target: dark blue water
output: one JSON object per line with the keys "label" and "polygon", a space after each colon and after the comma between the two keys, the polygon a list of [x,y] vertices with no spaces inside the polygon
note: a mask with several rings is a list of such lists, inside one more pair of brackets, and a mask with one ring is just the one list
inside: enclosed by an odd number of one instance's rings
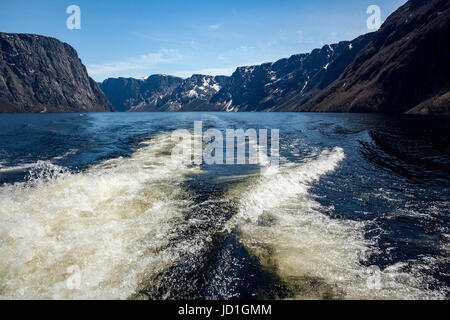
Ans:
{"label": "dark blue water", "polygon": [[[393,298],[407,299],[448,298],[450,285],[450,224],[449,211],[450,181],[450,122],[448,117],[426,117],[340,114],[244,113],[236,114],[214,113],[120,113],[97,114],[0,115],[0,298],[108,298],[195,299],[312,298],[316,299]],[[266,175],[257,165],[214,165],[188,166],[171,162],[170,133],[177,129],[192,129],[196,120],[203,121],[204,129],[280,129],[280,172]],[[66,281],[72,272],[74,265],[81,279],[76,289],[68,287]]]}

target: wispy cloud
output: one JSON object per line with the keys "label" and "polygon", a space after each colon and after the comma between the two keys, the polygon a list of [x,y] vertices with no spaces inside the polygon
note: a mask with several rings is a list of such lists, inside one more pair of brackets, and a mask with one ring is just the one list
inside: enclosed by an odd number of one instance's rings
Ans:
{"label": "wispy cloud", "polygon": [[280,29],[279,32],[279,36],[280,40],[285,41],[289,39],[288,35],[288,31],[285,29]]}
{"label": "wispy cloud", "polygon": [[237,58],[243,58],[247,59],[252,58],[253,55],[256,50],[254,47],[250,46],[241,46],[225,51],[221,52],[218,54],[217,59],[221,61],[231,61]]}
{"label": "wispy cloud", "polygon": [[303,31],[299,30],[296,33],[296,41],[297,43],[308,44],[320,44],[321,42],[316,39],[314,40],[304,35]]}
{"label": "wispy cloud", "polygon": [[214,24],[216,25],[212,25],[208,26],[209,29],[216,30],[221,28],[221,24]]}
{"label": "wispy cloud", "polygon": [[142,33],[140,32],[133,32],[132,34],[136,36],[144,39],[153,41],[158,42],[175,44],[185,46],[187,45],[191,47],[195,47],[196,43],[194,40],[179,40],[170,38],[160,37]]}
{"label": "wispy cloud", "polygon": [[236,70],[236,66],[231,66],[233,67],[215,68],[209,68],[201,69],[193,71],[178,72],[174,73],[174,76],[182,77],[183,78],[187,78],[195,74],[210,75],[214,76],[219,75],[224,75],[229,76]]}
{"label": "wispy cloud", "polygon": [[180,54],[178,50],[162,48],[157,52],[150,53],[143,55],[126,59],[122,61],[118,61],[101,64],[93,64],[88,66],[88,73],[95,79],[103,79],[109,77],[126,76],[130,76],[130,74],[134,74],[138,71],[142,70],[143,76],[147,73],[149,68],[162,63],[172,63],[183,59],[183,55]]}
{"label": "wispy cloud", "polygon": [[251,62],[245,63],[242,64],[224,67],[208,68],[200,69],[192,71],[180,72],[175,72],[173,75],[178,77],[187,78],[193,75],[194,74],[198,74],[215,76],[219,75],[230,76],[235,72],[238,67],[247,66],[255,66],[266,62],[268,61],[260,61],[254,62],[255,61]]}
{"label": "wispy cloud", "polygon": [[337,32],[334,31],[330,33],[330,37],[333,42],[334,42],[338,41],[339,37],[338,39],[339,35],[338,32]]}

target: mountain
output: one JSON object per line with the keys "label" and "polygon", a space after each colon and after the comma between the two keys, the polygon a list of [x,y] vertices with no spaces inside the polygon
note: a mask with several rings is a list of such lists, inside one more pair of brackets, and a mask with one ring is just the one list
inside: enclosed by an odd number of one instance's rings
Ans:
{"label": "mountain", "polygon": [[148,81],[154,78],[169,77],[157,75],[150,76],[147,80],[116,78],[111,78],[104,81],[100,86],[117,111],[285,111],[293,106],[292,100],[305,102],[321,89],[339,77],[343,70],[351,63],[354,58],[372,39],[373,34],[366,34],[352,41],[344,41],[337,44],[327,45],[310,53],[294,55],[276,62],[254,66],[237,68],[231,77],[196,75],[184,80],[172,77],[171,85],[161,81]]}
{"label": "mountain", "polygon": [[224,86],[228,83],[229,77],[221,76],[194,75],[186,79],[163,75],[153,75],[145,79],[121,78],[111,78],[107,79],[100,85],[102,89],[115,108],[119,111],[142,112],[147,111],[185,111],[210,110],[209,102],[212,97]]}
{"label": "mountain", "polygon": [[368,45],[355,59],[340,77],[311,100],[304,105],[298,102],[293,110],[298,111],[347,112],[416,113],[450,113],[450,45],[449,41],[450,27],[450,0],[410,0],[389,17]]}
{"label": "mountain", "polygon": [[225,87],[211,99],[211,103],[217,109],[225,111],[287,111],[292,105],[292,99],[297,103],[306,102],[316,92],[337,78],[358,52],[367,45],[372,38],[373,34],[368,34],[351,41],[344,41],[337,44],[326,45],[319,49],[315,49],[311,53],[294,55],[289,58],[280,60],[274,63],[268,63],[256,66],[238,68],[231,77],[229,85]]}
{"label": "mountain", "polygon": [[[112,91],[104,89],[108,97],[119,110],[134,111],[187,111],[200,110],[223,111],[293,111],[348,112],[411,113],[450,113],[450,46],[449,42],[450,4],[449,0],[410,0],[391,15],[377,32],[361,36],[350,42],[346,41],[322,47],[306,54],[300,54],[272,63],[238,68],[230,77],[213,77],[197,75],[185,80],[179,80],[178,84],[157,91],[157,98],[147,98],[146,91],[139,90],[130,92],[125,88],[136,80],[131,80]],[[132,101],[124,105],[115,101]],[[104,81],[102,88],[106,86]]]}
{"label": "mountain", "polygon": [[77,53],[71,46],[56,39],[37,35],[0,33],[0,112],[12,112],[16,113],[29,112],[94,112],[113,111],[112,107],[97,83],[88,76],[86,69],[78,57]]}
{"label": "mountain", "polygon": [[153,75],[145,79],[123,78],[113,78],[107,79],[99,85],[117,111],[141,111],[150,110],[158,107],[162,98],[171,93],[184,81],[181,78],[163,75]]}
{"label": "mountain", "polygon": [[172,93],[163,99],[160,110],[171,111],[206,111],[211,110],[210,99],[220,91],[222,87],[226,87],[229,82],[229,77],[223,76],[217,76],[193,75],[193,76],[183,81],[179,87],[175,89]]}
{"label": "mountain", "polygon": [[296,106],[304,104],[316,95],[322,90],[339,78],[340,76],[353,61],[358,54],[365,48],[372,39],[374,34],[370,32],[369,34],[363,35],[350,42],[346,42],[342,50],[336,58],[331,62],[326,64],[306,85],[298,94],[291,95],[291,97],[280,102],[274,109],[274,111],[295,111]]}

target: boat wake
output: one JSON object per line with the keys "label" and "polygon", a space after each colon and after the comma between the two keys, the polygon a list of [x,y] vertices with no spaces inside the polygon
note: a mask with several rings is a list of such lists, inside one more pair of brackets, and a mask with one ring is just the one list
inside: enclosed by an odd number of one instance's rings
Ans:
{"label": "boat wake", "polygon": [[[200,167],[186,165],[183,158],[172,158],[171,151],[174,146],[170,134],[160,134],[146,141],[129,157],[121,157],[105,161],[79,173],[72,173],[49,162],[38,162],[31,167],[30,178],[27,182],[1,185],[0,193],[0,299],[58,299],[201,298],[215,290],[222,290],[221,297],[239,297],[230,289],[239,279],[221,271],[237,258],[224,249],[231,234],[266,273],[275,275],[287,290],[281,298],[315,299],[406,298],[443,298],[445,293],[428,290],[422,266],[430,261],[397,264],[381,270],[367,265],[368,257],[377,251],[376,243],[364,236],[368,229],[375,227],[371,223],[330,217],[335,208],[321,206],[310,190],[324,175],[334,172],[346,156],[342,148],[320,150],[298,163],[286,163],[278,170],[264,170],[259,174],[244,176],[226,190],[212,196],[207,189],[188,188],[190,178],[198,181],[204,172]],[[209,281],[204,275],[216,268]]]}
{"label": "boat wake", "polygon": [[[170,151],[174,146],[169,135],[160,135],[146,142],[131,157],[108,160],[81,173],[73,174],[49,163],[38,163],[28,182],[0,186],[0,298],[12,299],[125,299],[134,294],[144,279],[165,269],[185,250],[197,250],[194,242],[169,244],[169,236],[177,225],[184,223],[184,216],[190,204],[189,197],[181,186],[186,176],[198,172],[198,168],[184,166],[182,159],[172,159]],[[79,270],[80,283],[74,287],[67,284],[73,270]]]}
{"label": "boat wake", "polygon": [[251,254],[256,257],[263,267],[277,275],[287,288],[289,298],[302,299],[444,299],[446,292],[428,290],[428,278],[424,269],[432,268],[432,260],[398,263],[382,270],[375,266],[368,266],[367,262],[372,254],[377,253],[376,239],[369,239],[364,235],[377,226],[369,221],[355,221],[339,218],[330,218],[334,216],[339,217],[339,213],[334,212],[334,207],[324,207],[317,202],[309,189],[324,175],[334,171],[346,156],[341,148],[321,151],[309,157],[307,162],[300,164],[288,164],[279,170],[248,181],[230,192],[230,197],[236,198],[239,203],[239,212],[233,219],[233,225],[237,226],[240,232],[240,240]]}

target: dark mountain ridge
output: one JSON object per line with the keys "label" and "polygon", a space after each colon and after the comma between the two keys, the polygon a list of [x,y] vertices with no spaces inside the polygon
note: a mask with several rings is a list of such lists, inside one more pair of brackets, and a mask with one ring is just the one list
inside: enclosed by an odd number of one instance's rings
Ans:
{"label": "dark mountain ridge", "polygon": [[[328,83],[335,80],[356,55],[372,38],[373,34],[366,34],[352,41],[343,41],[337,44],[327,45],[306,54],[298,54],[272,63],[238,68],[230,77],[224,76],[216,76],[194,75],[188,79],[174,78],[173,86],[163,85],[159,82],[148,83],[149,79],[169,76],[154,75],[145,80],[129,78],[107,79],[100,86],[118,111],[284,111],[288,109],[290,99],[296,98],[306,101],[312,97],[312,93],[316,92]],[[288,104],[285,108],[280,106]]]}
{"label": "dark mountain ridge", "polygon": [[183,81],[181,78],[163,75],[153,75],[145,79],[123,78],[111,78],[104,81],[99,85],[117,111],[143,111],[148,108],[156,107],[162,98],[177,88]]}
{"label": "dark mountain ridge", "polygon": [[112,106],[96,82],[89,77],[86,68],[78,57],[77,53],[71,46],[56,39],[43,36],[28,34],[13,34],[0,32],[0,112],[11,112],[15,113],[32,112],[101,112],[113,110]]}
{"label": "dark mountain ridge", "polygon": [[311,53],[294,55],[287,59],[282,59],[274,63],[269,63],[257,66],[239,68],[231,77],[230,85],[224,88],[212,98],[211,103],[223,110],[230,109],[234,111],[287,111],[290,105],[290,101],[294,99],[300,103],[307,101],[328,82],[335,80],[352,60],[355,55],[372,39],[373,34],[366,34],[352,41],[343,41],[336,44],[326,45],[319,49],[315,49]]}
{"label": "dark mountain ridge", "polygon": [[[304,111],[327,112],[371,112],[394,113],[450,113],[450,13],[448,0],[410,0],[391,15],[377,32],[360,36],[352,41],[344,41],[336,44],[326,45],[307,54],[300,54],[272,63],[238,68],[228,79],[224,77],[218,92],[211,90],[200,97],[192,96],[186,99],[193,87],[181,85],[174,90],[167,91],[156,106],[141,108],[129,108],[128,111],[185,111],[202,110],[235,112],[240,111]],[[188,84],[193,79],[187,79]]]}
{"label": "dark mountain ridge", "polygon": [[215,95],[220,89],[228,83],[229,77],[220,76],[195,75],[186,79],[164,75],[153,75],[145,79],[123,78],[110,78],[105,80],[100,86],[114,106],[119,111],[139,112],[158,111],[189,111],[208,110],[211,97]]}
{"label": "dark mountain ridge", "polygon": [[348,112],[417,113],[450,113],[450,0],[410,0],[389,17],[366,48],[362,51],[339,78],[305,105],[297,104],[294,111]]}
{"label": "dark mountain ridge", "polygon": [[36,35],[0,33],[0,112],[81,112],[113,110],[111,103],[119,111],[139,112],[148,111],[218,111],[236,112],[243,111],[370,112],[395,113],[450,113],[450,0],[410,0],[391,15],[377,32],[363,35],[353,40],[326,45],[309,53],[296,55],[271,63],[237,68],[231,76],[194,75],[186,79],[165,75],[153,75],[144,79],[122,78],[110,78],[97,85],[87,74],[86,69],[72,47],[55,39]]}

